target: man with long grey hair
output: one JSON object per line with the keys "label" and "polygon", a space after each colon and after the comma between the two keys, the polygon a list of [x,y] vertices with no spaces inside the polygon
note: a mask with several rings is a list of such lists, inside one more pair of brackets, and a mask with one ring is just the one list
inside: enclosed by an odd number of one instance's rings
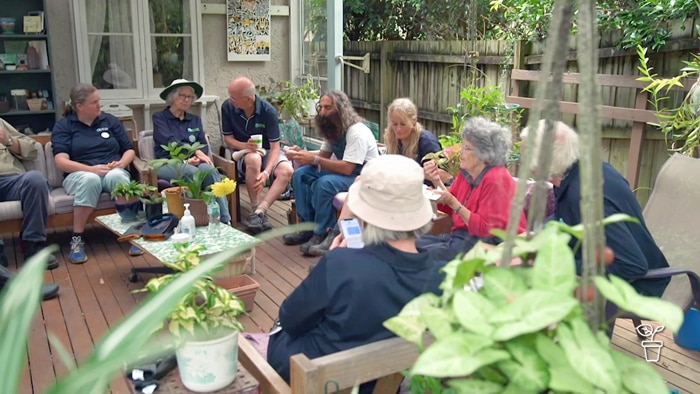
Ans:
{"label": "man with long grey hair", "polygon": [[[618,213],[626,214],[639,220],[639,223],[627,222],[616,222],[605,226],[606,245],[612,249],[615,257],[613,263],[605,268],[607,272],[629,281],[634,288],[641,294],[649,296],[661,296],[669,282],[669,278],[639,280],[649,269],[668,267],[667,260],[655,242],[645,223],[640,206],[626,179],[609,163],[603,161],[603,193],[604,215],[608,216]],[[547,174],[554,187],[555,203],[555,219],[570,225],[581,224],[580,200],[581,196],[581,187],[579,163],[579,143],[578,134],[570,127],[559,120],[552,124],[554,135],[551,166]],[[530,148],[537,158],[546,125],[546,120],[540,120],[535,131],[535,144]],[[582,252],[579,247],[575,252],[577,274],[581,274]],[[520,135],[524,142],[529,133],[529,129],[525,128]],[[572,238],[570,245],[573,249],[578,240]]]}
{"label": "man with long grey hair", "polygon": [[373,134],[353,108],[347,95],[340,90],[330,90],[321,96],[318,107],[319,113],[316,118],[316,123],[324,137],[324,141],[318,153],[309,152],[296,147],[291,148],[286,152],[289,158],[304,166],[295,172],[293,178],[293,189],[295,193],[297,213],[302,221],[311,221],[316,223],[315,231],[306,231],[285,235],[284,242],[290,245],[301,245],[300,249],[304,255],[320,256],[326,253],[336,235],[336,216],[332,201],[337,192],[346,192],[366,162],[378,157],[377,145]]}

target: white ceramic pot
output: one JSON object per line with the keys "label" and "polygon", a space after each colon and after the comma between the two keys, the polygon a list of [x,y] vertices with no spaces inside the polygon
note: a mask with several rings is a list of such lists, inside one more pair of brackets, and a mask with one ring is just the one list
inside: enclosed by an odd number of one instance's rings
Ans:
{"label": "white ceramic pot", "polygon": [[234,332],[226,336],[215,340],[199,342],[186,342],[176,353],[177,362],[182,383],[188,389],[195,392],[210,392],[219,390],[229,385],[234,381],[237,371],[238,332]]}

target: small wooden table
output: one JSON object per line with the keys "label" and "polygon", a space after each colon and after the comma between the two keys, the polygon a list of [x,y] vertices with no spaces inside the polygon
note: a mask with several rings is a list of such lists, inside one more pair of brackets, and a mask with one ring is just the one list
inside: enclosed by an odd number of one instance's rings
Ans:
{"label": "small wooden table", "polygon": [[[259,385],[258,381],[239,363],[236,378],[232,384],[220,390],[214,392],[212,393],[227,394],[249,393],[257,391]],[[160,385],[157,391],[159,393],[175,394],[192,393],[192,392],[185,388],[180,379],[178,368],[175,368],[168,373],[165,377],[160,380]]]}

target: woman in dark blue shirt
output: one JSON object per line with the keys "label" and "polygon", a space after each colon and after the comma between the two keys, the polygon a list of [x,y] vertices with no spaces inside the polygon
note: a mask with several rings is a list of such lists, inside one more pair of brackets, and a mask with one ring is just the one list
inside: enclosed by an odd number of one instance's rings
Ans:
{"label": "woman in dark blue shirt", "polygon": [[[413,102],[407,98],[397,98],[388,106],[388,124],[384,134],[384,141],[386,145],[388,154],[399,154],[410,158],[414,160],[422,166],[425,155],[441,151],[442,147],[438,140],[432,132],[423,128],[423,127],[418,121],[417,112],[417,108]],[[424,180],[426,184],[431,186],[433,184],[428,180]],[[451,177],[447,173],[443,171],[446,178]]]}
{"label": "woman in dark blue shirt", "polygon": [[76,264],[87,262],[82,235],[89,216],[97,206],[101,192],[111,192],[118,184],[130,183],[130,173],[126,170],[136,155],[132,143],[120,121],[113,115],[101,112],[100,97],[96,88],[88,84],[78,84],[71,89],[70,96],[71,101],[64,114],[66,116],[55,124],[51,138],[56,167],[65,173],[63,187],[67,193],[74,196],[73,223],[73,232],[69,262]]}
{"label": "woman in dark blue shirt", "polygon": [[[179,174],[185,177],[191,177],[198,171],[204,171],[209,172],[202,185],[205,188],[222,179],[209,155],[209,149],[201,118],[198,116],[187,112],[191,107],[193,102],[199,98],[203,92],[202,86],[195,82],[188,81],[184,79],[176,79],[160,93],[160,97],[165,100],[168,106],[164,110],[154,113],[152,119],[154,128],[153,133],[155,146],[154,151],[156,158],[169,158],[169,153],[161,147],[174,141],[180,144],[191,144],[198,142],[205,146],[195,152],[194,156],[177,169],[170,165],[164,165],[158,169],[158,178],[167,180],[176,179]],[[226,197],[217,198],[220,210],[220,218],[222,223],[230,223],[231,219]]]}

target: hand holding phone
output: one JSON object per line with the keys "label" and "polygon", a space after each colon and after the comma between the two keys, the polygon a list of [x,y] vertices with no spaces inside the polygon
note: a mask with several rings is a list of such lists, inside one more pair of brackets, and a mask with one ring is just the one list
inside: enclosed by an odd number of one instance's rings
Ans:
{"label": "hand holding phone", "polygon": [[347,248],[361,248],[365,246],[362,240],[362,231],[359,222],[356,218],[348,218],[340,220],[339,225],[344,238],[347,243]]}

